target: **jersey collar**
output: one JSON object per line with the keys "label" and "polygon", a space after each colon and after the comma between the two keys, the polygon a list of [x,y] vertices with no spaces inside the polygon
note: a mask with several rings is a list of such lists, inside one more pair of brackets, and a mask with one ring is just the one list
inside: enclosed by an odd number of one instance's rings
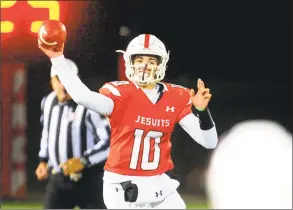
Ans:
{"label": "jersey collar", "polygon": [[[160,82],[156,83],[161,86],[160,87],[164,88],[162,89],[160,88],[161,91],[166,92],[164,91],[169,91],[167,87],[164,83]],[[140,88],[139,85],[132,81],[131,81],[135,86],[137,89]]]}

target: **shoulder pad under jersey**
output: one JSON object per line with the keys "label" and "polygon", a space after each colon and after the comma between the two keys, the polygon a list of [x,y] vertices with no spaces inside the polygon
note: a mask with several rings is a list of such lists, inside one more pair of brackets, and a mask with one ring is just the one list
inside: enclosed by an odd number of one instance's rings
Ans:
{"label": "shoulder pad under jersey", "polygon": [[100,90],[101,93],[108,93],[105,95],[112,95],[116,97],[126,96],[129,91],[131,87],[131,83],[128,81],[111,81],[113,82],[108,82],[103,85]]}
{"label": "shoulder pad under jersey", "polygon": [[183,97],[183,101],[187,103],[187,104],[191,103],[190,96],[190,89],[187,88],[183,86],[174,84],[168,83],[168,87],[173,93],[177,95],[178,93],[178,97]]}

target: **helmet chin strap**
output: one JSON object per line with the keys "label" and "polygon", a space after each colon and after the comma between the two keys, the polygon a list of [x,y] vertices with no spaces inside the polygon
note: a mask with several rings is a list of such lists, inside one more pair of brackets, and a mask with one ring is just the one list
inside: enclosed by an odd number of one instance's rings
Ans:
{"label": "helmet chin strap", "polygon": [[138,83],[139,86],[143,88],[147,87],[149,85],[153,83],[141,84],[143,83]]}
{"label": "helmet chin strap", "polygon": [[136,82],[139,86],[144,87],[145,87],[152,84],[156,84],[158,82],[152,81],[154,82]]}

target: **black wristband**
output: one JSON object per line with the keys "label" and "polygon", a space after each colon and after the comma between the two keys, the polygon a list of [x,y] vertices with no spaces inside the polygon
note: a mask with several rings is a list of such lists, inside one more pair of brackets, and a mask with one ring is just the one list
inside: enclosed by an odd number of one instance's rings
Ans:
{"label": "black wristband", "polygon": [[200,124],[200,128],[203,130],[207,130],[211,129],[214,125],[211,115],[208,108],[204,109],[206,110],[201,111],[197,110],[193,105],[192,108],[192,112],[197,116],[198,116]]}
{"label": "black wristband", "polygon": [[40,157],[39,158],[39,162],[43,162],[47,163],[48,162],[48,158]]}

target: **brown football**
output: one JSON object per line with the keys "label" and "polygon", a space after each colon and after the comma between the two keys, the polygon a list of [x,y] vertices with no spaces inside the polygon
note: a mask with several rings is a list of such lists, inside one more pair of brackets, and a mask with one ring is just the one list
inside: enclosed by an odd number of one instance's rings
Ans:
{"label": "brown football", "polygon": [[65,25],[61,22],[57,20],[44,20],[39,30],[38,35],[38,43],[44,48],[57,52],[61,50],[66,39],[67,34]]}

